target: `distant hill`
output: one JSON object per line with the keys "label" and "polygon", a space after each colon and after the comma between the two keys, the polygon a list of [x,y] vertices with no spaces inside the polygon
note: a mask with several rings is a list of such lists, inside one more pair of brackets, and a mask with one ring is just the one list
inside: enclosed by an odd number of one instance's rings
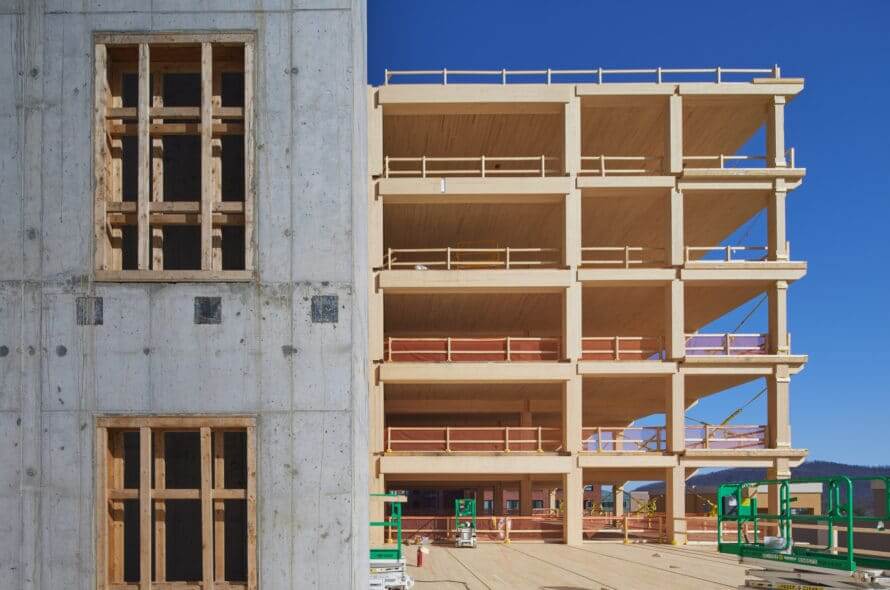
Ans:
{"label": "distant hill", "polygon": [[[890,465],[876,466],[866,466],[814,460],[805,462],[798,467],[791,470],[793,478],[829,477],[838,475],[857,476],[890,476]],[[732,468],[693,476],[687,480],[687,487],[714,489],[723,483],[758,480],[766,479],[766,469],[752,468]],[[854,485],[854,506],[870,506],[872,502],[870,489],[867,481]],[[663,482],[655,482],[636,488],[655,494],[663,493],[664,487]]]}

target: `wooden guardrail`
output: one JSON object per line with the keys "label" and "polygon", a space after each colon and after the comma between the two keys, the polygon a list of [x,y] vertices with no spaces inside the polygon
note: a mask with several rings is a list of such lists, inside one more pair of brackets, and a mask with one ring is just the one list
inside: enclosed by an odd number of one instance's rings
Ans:
{"label": "wooden guardrail", "polygon": [[617,78],[615,82],[626,82],[630,79],[642,82],[690,82],[694,76],[707,77],[708,81],[719,83],[738,80],[743,77],[748,81],[762,75],[770,76],[777,79],[781,78],[781,68],[776,65],[771,68],[725,68],[720,66],[708,68],[669,68],[615,69],[600,68],[590,69],[534,69],[514,70],[510,69],[492,70],[450,70],[446,68],[426,70],[384,70],[384,85],[390,84],[394,78],[400,78],[406,81],[431,78],[440,80],[443,85],[449,84],[449,77],[459,77],[463,80],[474,80],[480,83],[489,83],[496,81],[505,84],[517,81],[542,83],[550,84],[567,78],[574,82],[609,83],[608,78]]}
{"label": "wooden guardrail", "polygon": [[415,157],[384,157],[384,178],[406,177],[424,178],[450,176],[479,177],[483,178],[497,176],[525,176],[550,177],[563,175],[563,170],[550,165],[560,159],[544,155],[507,157],[503,156],[447,157],[424,156]]}
{"label": "wooden guardrail", "polygon": [[[689,155],[683,156],[684,167],[688,163],[693,163],[716,164],[717,169],[741,168],[746,166],[733,166],[732,163],[745,162],[762,162],[764,167],[769,167],[768,162],[769,158],[765,155],[725,154],[718,154],[716,155]],[[796,161],[795,147],[789,147],[785,152],[787,168],[796,168]],[[707,165],[699,166],[698,165],[694,168],[707,168],[712,167]]]}
{"label": "wooden guardrail", "polygon": [[483,338],[445,337],[431,338],[387,337],[384,343],[384,358],[390,362],[404,362],[509,361],[555,361],[560,359],[560,342],[558,338],[520,337],[509,336],[501,338]]}
{"label": "wooden guardrail", "polygon": [[597,175],[602,177],[611,176],[626,176],[656,174],[660,171],[660,163],[663,158],[656,156],[631,156],[600,155],[596,156],[582,156],[579,175]]}
{"label": "wooden guardrail", "polygon": [[593,246],[581,248],[581,266],[605,266],[629,268],[633,266],[643,266],[661,264],[665,262],[664,247],[626,246]]}
{"label": "wooden guardrail", "polygon": [[389,270],[410,269],[426,270],[433,269],[453,270],[460,269],[488,269],[535,268],[556,267],[560,265],[559,254],[560,250],[556,248],[517,248],[513,247],[495,248],[468,248],[447,247],[443,248],[388,248],[383,267]]}
{"label": "wooden guardrail", "polygon": [[706,334],[694,333],[685,335],[685,350],[686,356],[702,356],[763,355],[768,353],[768,334],[742,334],[738,333]]}
{"label": "wooden guardrail", "polygon": [[582,337],[582,347],[581,360],[663,360],[665,354],[661,337],[643,336],[603,336],[601,337]]}
{"label": "wooden guardrail", "polygon": [[553,427],[459,427],[446,426],[442,427],[386,427],[386,452],[435,452],[458,453],[504,452],[555,452],[562,449],[561,429]]}
{"label": "wooden guardrail", "polygon": [[[598,427],[582,427],[582,450],[592,452],[660,452],[666,450],[666,428],[662,426]],[[761,425],[690,425],[685,427],[685,446],[690,449],[706,449],[721,450],[765,448],[767,441],[767,426]]]}

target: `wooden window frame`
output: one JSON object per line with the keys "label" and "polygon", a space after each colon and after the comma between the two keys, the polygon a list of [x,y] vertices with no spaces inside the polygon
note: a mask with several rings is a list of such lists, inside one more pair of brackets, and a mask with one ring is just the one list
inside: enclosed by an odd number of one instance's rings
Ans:
{"label": "wooden window frame", "polygon": [[[96,420],[96,590],[257,590],[256,461],[256,425],[254,417],[238,416],[217,417],[199,416],[99,416]],[[166,581],[165,503],[169,499],[191,499],[201,501],[202,580],[198,582]],[[163,433],[184,431],[200,432],[201,485],[199,489],[166,489],[165,482],[166,464]],[[244,499],[246,504],[246,582],[225,582],[225,504],[226,500]],[[109,513],[123,510],[123,500],[138,500],[140,525],[139,582],[124,582],[123,517],[111,519]],[[212,437],[212,432],[246,432],[246,489],[224,488],[224,446],[222,436]],[[123,488],[123,432],[140,433],[139,489]],[[155,533],[155,557],[152,569],[152,529]],[[152,504],[155,508],[155,517],[152,523]],[[152,465],[156,481],[152,485]],[[119,527],[115,533],[110,532],[112,527]]]}
{"label": "wooden window frame", "polygon": [[[253,32],[225,33],[94,33],[94,109],[93,142],[94,196],[94,278],[98,281],[172,282],[177,281],[213,282],[253,280],[256,266],[254,227],[255,191],[255,125],[256,37]],[[199,124],[183,124],[163,119],[163,115],[182,116],[175,108],[163,109],[159,76],[150,84],[151,46],[169,46],[178,44],[201,45],[200,63],[164,63],[160,70],[201,74],[201,105],[197,108],[187,107]],[[163,202],[163,133],[171,132],[200,135],[201,193],[199,202]],[[163,270],[162,226],[168,224],[200,225],[200,270]],[[221,107],[221,73],[225,66],[214,71],[213,45],[243,45],[244,107]],[[221,200],[221,134],[244,134],[244,203]],[[109,75],[108,47],[138,45],[138,106],[126,110],[114,99],[120,95],[118,76]],[[136,202],[122,202],[120,163],[112,155],[120,146],[120,136],[134,132],[139,139],[138,157],[138,193]],[[222,270],[222,228],[226,225],[244,226],[244,270]],[[124,224],[137,226],[137,270],[122,270],[122,228]],[[138,123],[125,124],[123,116]]]}

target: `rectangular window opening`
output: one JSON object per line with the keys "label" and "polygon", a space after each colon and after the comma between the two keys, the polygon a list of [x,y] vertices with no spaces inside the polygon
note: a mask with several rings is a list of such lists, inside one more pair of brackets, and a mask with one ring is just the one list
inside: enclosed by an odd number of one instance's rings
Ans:
{"label": "rectangular window opening", "polygon": [[253,146],[254,35],[238,33],[209,35],[143,34],[127,35],[96,33],[94,54],[95,76],[94,166],[95,186],[95,267],[98,280],[199,280],[208,273],[214,273],[214,280],[249,280],[253,269],[253,156],[246,151]]}
{"label": "rectangular window opening", "polygon": [[[244,584],[247,590],[256,590],[255,426],[252,417],[99,417],[97,424],[97,565],[99,590],[108,590],[121,584],[212,583],[234,582]],[[146,458],[151,464],[146,472]]]}

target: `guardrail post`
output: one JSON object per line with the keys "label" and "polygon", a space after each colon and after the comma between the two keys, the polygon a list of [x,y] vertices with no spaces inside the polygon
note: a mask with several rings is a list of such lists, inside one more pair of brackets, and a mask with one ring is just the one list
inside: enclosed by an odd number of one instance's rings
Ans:
{"label": "guardrail post", "polygon": [[622,519],[623,523],[622,522],[624,537],[624,544],[629,544],[628,520],[628,516],[625,514]]}
{"label": "guardrail post", "polygon": [[384,156],[384,177],[388,178],[390,174],[389,157],[390,156]]}
{"label": "guardrail post", "polygon": [[547,83],[548,85],[551,84],[552,75],[552,71],[551,68],[548,68],[547,71]]}
{"label": "guardrail post", "polygon": [[446,248],[446,270],[451,270],[451,247],[449,246],[447,247]]}
{"label": "guardrail post", "polygon": [[505,452],[510,452],[509,439],[509,427],[504,427],[504,436]]}
{"label": "guardrail post", "polygon": [[656,71],[657,77],[657,83],[662,83],[662,68],[660,67],[658,67]]}
{"label": "guardrail post", "polygon": [[732,247],[730,246],[726,246],[725,249],[725,259],[726,263],[731,261],[732,253]]}
{"label": "guardrail post", "polygon": [[605,156],[601,154],[599,157],[600,161],[600,173],[601,177],[605,177],[606,175],[606,163]]}
{"label": "guardrail post", "polygon": [[445,426],[445,448],[446,452],[450,453],[451,451],[450,436],[450,427]]}
{"label": "guardrail post", "polygon": [[425,155],[421,157],[421,177],[426,179],[427,173],[426,156]]}
{"label": "guardrail post", "polygon": [[598,84],[602,84],[603,82],[603,68],[599,67],[597,71],[598,79]]}
{"label": "guardrail post", "polygon": [[506,269],[510,269],[510,248],[509,246],[505,248],[505,261]]}
{"label": "guardrail post", "polygon": [[546,177],[546,164],[545,155],[541,155],[540,159],[541,167],[541,177]]}
{"label": "guardrail post", "polygon": [[725,355],[729,356],[731,353],[731,334],[728,333],[724,335],[725,339],[724,346],[724,351]]}
{"label": "guardrail post", "polygon": [[509,336],[507,336],[505,340],[506,350],[506,359],[508,362],[511,361],[511,341]]}
{"label": "guardrail post", "polygon": [[447,68],[443,68],[443,85],[447,85],[448,83],[447,72]]}
{"label": "guardrail post", "polygon": [[446,340],[446,347],[447,361],[450,362],[452,361],[452,346],[451,337],[447,337]]}
{"label": "guardrail post", "polygon": [[627,270],[630,266],[630,247],[629,245],[625,245],[624,252],[624,257],[625,267]]}
{"label": "guardrail post", "polygon": [[600,427],[596,427],[597,433],[597,451],[602,453],[603,449],[602,432],[602,428]]}
{"label": "guardrail post", "polygon": [[703,446],[706,449],[710,448],[710,441],[711,427],[707,425],[705,425],[704,435]]}
{"label": "guardrail post", "polygon": [[615,336],[613,340],[613,344],[614,360],[620,360],[620,336]]}
{"label": "guardrail post", "polygon": [[791,169],[795,168],[795,148],[791,146],[788,150],[788,164]]}
{"label": "guardrail post", "polygon": [[486,177],[486,162],[485,155],[481,155],[481,177],[484,178]]}
{"label": "guardrail post", "polygon": [[506,85],[507,81],[507,71],[506,69],[502,69],[501,76],[502,74],[502,84]]}
{"label": "guardrail post", "polygon": [[722,68],[718,66],[716,69],[716,83],[718,83],[718,84],[722,82]]}
{"label": "guardrail post", "polygon": [[388,345],[389,343],[388,350],[388,361],[392,362],[393,348],[393,340],[391,336],[388,340]]}
{"label": "guardrail post", "polygon": [[538,453],[543,452],[542,443],[542,428],[540,425],[537,429],[538,445],[538,449],[537,447]]}
{"label": "guardrail post", "polygon": [[781,72],[780,68],[778,64],[775,64],[773,68],[773,74],[774,78],[778,79],[781,78]]}
{"label": "guardrail post", "polygon": [[385,69],[384,72],[384,85],[388,85],[390,78],[390,73],[388,69]]}
{"label": "guardrail post", "polygon": [[392,449],[391,447],[392,441],[392,437],[391,433],[392,431],[392,427],[387,427],[387,447],[386,451],[391,453]]}
{"label": "guardrail post", "polygon": [[725,168],[725,155],[721,153],[719,156],[719,166],[720,170]]}
{"label": "guardrail post", "polygon": [[392,247],[388,248],[387,257],[387,269],[392,270]]}

